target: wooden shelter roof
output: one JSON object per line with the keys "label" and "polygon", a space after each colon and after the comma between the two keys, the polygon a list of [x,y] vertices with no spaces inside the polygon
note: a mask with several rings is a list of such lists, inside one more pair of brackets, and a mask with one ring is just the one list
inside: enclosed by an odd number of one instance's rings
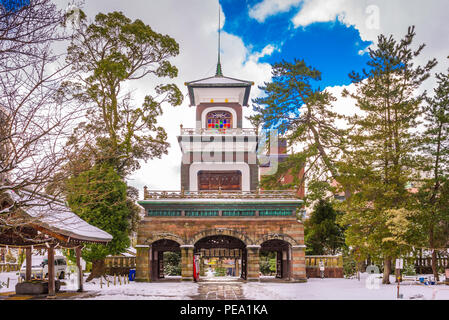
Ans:
{"label": "wooden shelter roof", "polygon": [[15,192],[9,189],[6,194],[12,203],[26,203],[26,206],[20,207],[20,212],[26,224],[20,227],[20,232],[9,231],[0,235],[0,245],[20,246],[31,245],[45,245],[46,242],[58,243],[66,247],[71,247],[79,245],[81,243],[107,243],[112,240],[112,236],[108,233],[88,223],[72,212],[68,206],[63,202],[46,195],[38,194],[27,191]]}

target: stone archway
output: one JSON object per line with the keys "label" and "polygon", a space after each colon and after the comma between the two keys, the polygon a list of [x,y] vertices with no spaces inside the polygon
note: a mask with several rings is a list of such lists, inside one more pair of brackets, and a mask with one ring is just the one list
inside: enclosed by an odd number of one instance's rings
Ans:
{"label": "stone archway", "polygon": [[223,268],[225,275],[245,279],[247,278],[247,257],[246,244],[240,239],[236,237],[220,233],[213,235],[208,235],[197,240],[194,244],[194,254],[200,256],[202,266],[204,269],[203,260],[218,262],[218,266],[215,267],[211,267],[210,271],[214,268],[216,272],[218,268]]}
{"label": "stone archway", "polygon": [[150,245],[155,242],[157,241],[166,239],[167,240],[171,240],[176,242],[180,245],[184,245],[185,243],[184,239],[181,237],[172,233],[163,232],[159,232],[157,233],[153,233],[144,241],[145,245]]}
{"label": "stone archway", "polygon": [[275,278],[286,280],[291,278],[291,249],[292,247],[290,243],[284,240],[274,238],[267,240],[261,243],[260,248],[260,254],[266,257],[270,257],[274,254],[276,261],[276,271]]}
{"label": "stone archway", "polygon": [[155,241],[151,244],[149,252],[150,276],[150,281],[157,281],[165,278],[165,261],[164,256],[169,252],[176,253],[180,254],[180,244],[172,239],[160,239]]}
{"label": "stone archway", "polygon": [[279,240],[287,242],[288,244],[292,246],[296,246],[299,245],[298,241],[296,240],[291,236],[287,234],[279,233],[268,233],[266,234],[265,234],[258,239],[257,239],[256,243],[260,245],[265,242],[271,240]]}

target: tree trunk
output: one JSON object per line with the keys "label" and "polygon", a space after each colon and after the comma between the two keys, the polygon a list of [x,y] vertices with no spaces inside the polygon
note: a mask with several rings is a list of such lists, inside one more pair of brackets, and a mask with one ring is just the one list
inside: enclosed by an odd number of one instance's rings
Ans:
{"label": "tree trunk", "polygon": [[390,258],[386,258],[384,261],[384,268],[382,284],[390,284],[389,275],[390,277],[391,267],[391,260]]}
{"label": "tree trunk", "polygon": [[86,282],[88,282],[95,278],[98,278],[104,275],[105,271],[105,263],[104,259],[100,260],[96,260],[92,262],[92,270],[90,274],[86,280]]}
{"label": "tree trunk", "polygon": [[432,257],[431,261],[432,269],[435,280],[436,281],[438,282],[439,280],[438,270],[437,261],[437,253],[435,249],[433,249],[432,253]]}

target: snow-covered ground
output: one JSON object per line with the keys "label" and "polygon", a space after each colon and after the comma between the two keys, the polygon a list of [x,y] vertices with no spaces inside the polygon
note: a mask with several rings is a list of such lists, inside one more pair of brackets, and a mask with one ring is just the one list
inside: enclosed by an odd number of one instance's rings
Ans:
{"label": "snow-covered ground", "polygon": [[[392,284],[375,286],[366,284],[367,275],[362,273],[360,281],[356,279],[323,279],[311,278],[305,283],[247,283],[243,287],[245,297],[251,299],[264,300],[324,300],[397,300],[397,286],[394,282],[394,277],[389,277]],[[402,294],[404,300],[414,299],[437,300],[449,300],[449,286],[443,285],[418,285],[408,281],[400,283],[400,294]]]}
{"label": "snow-covered ground", "polygon": [[[397,284],[383,285],[375,286],[370,289],[366,284],[367,274],[362,274],[360,281],[356,279],[310,279],[305,283],[252,282],[244,283],[232,283],[242,287],[245,299],[257,299],[276,300],[280,299],[295,300],[328,300],[332,299],[341,300],[395,300],[397,295]],[[85,299],[110,300],[172,300],[183,299],[188,300],[198,295],[198,284],[189,282],[175,282],[141,283],[132,282],[120,285],[116,282],[114,287],[112,278],[108,288],[106,282],[101,289],[98,279],[84,284],[84,293],[76,298]],[[449,300],[449,286],[443,285],[417,285],[410,282],[405,282],[400,284],[400,292],[405,300],[413,299],[440,300]],[[18,276],[15,271],[7,273],[0,273],[0,282],[7,282],[7,277],[11,278],[9,288],[4,287],[0,288],[0,292],[13,292]],[[63,285],[61,290],[66,289]],[[394,281],[393,276],[390,281]]]}
{"label": "snow-covered ground", "polygon": [[84,299],[107,300],[187,300],[192,299],[191,296],[196,296],[198,286],[196,283],[184,282],[168,282],[148,283],[136,282],[132,281],[128,283],[119,285],[117,281],[115,286],[110,281],[109,288],[105,282],[100,289],[100,284],[98,280],[92,280],[93,281],[84,284],[84,291],[92,292],[92,295],[83,295]]}

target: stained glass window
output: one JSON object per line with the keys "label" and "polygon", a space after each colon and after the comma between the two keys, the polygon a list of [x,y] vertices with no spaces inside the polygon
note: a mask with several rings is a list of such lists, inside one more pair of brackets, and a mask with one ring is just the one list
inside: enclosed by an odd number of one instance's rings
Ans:
{"label": "stained glass window", "polygon": [[209,112],[206,117],[207,127],[209,129],[225,129],[232,128],[232,121],[233,121],[231,113],[226,111],[212,111],[214,112]]}

